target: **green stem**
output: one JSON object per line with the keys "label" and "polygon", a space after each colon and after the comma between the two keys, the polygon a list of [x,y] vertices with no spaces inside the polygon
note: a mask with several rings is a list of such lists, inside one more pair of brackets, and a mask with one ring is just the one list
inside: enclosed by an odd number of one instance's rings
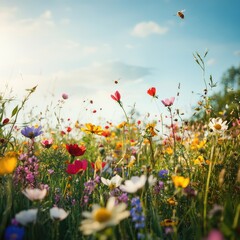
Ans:
{"label": "green stem", "polygon": [[177,160],[176,148],[176,144],[175,133],[174,129],[173,116],[172,112],[171,107],[168,107],[169,113],[170,111],[171,126],[172,131],[173,143],[173,149],[174,157],[173,155],[174,159],[174,164],[173,169],[175,169]]}
{"label": "green stem", "polygon": [[3,211],[2,220],[0,226],[0,239],[3,239],[4,230],[5,230],[7,223],[8,217],[10,213],[12,205],[12,183],[11,179],[12,180],[11,176],[7,176],[6,190],[7,197],[6,201],[6,205],[4,213]]}
{"label": "green stem", "polygon": [[210,182],[211,174],[213,166],[213,160],[214,148],[214,144],[211,150],[210,162],[208,172],[206,186],[204,195],[203,210],[203,220],[204,234],[206,234],[207,230],[207,207],[208,195]]}
{"label": "green stem", "polygon": [[153,169],[154,169],[156,162],[155,163],[154,152],[152,140],[152,137],[150,137],[148,138],[150,145],[151,159],[152,170]]}

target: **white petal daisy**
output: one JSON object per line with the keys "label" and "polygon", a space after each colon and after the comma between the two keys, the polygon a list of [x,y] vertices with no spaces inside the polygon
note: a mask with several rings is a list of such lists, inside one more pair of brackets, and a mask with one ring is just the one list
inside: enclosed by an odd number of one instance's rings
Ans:
{"label": "white petal daisy", "polygon": [[117,205],[115,205],[115,198],[111,196],[108,201],[105,208],[95,204],[93,206],[92,212],[88,212],[86,211],[81,214],[86,218],[86,219],[81,222],[80,230],[82,231],[84,235],[89,235],[102,230],[108,227],[116,225],[122,220],[126,218],[130,215],[130,211],[126,210],[127,206],[125,203],[121,203]]}
{"label": "white petal daisy", "polygon": [[16,221],[25,226],[26,225],[29,223],[36,222],[37,215],[38,211],[38,209],[32,209],[28,210],[24,210],[15,215],[15,217]]}
{"label": "white petal daisy", "polygon": [[102,177],[101,178],[102,183],[108,186],[111,190],[120,186],[123,179],[118,175],[115,175],[115,176],[110,179],[112,180],[106,179]]}
{"label": "white petal daisy", "polygon": [[41,200],[46,196],[47,192],[47,190],[45,189],[36,189],[38,188],[32,189],[28,188],[22,191],[22,192],[28,199],[32,201]]}
{"label": "white petal daisy", "polygon": [[215,133],[221,133],[225,132],[228,128],[227,121],[222,122],[224,121],[220,118],[212,118],[209,123],[209,125],[208,125],[211,130]]}
{"label": "white petal daisy", "polygon": [[50,209],[50,217],[54,220],[58,220],[60,221],[64,219],[68,216],[69,212],[66,212],[64,209],[56,207],[54,207]]}
{"label": "white petal daisy", "polygon": [[144,175],[139,176],[141,177],[135,176],[131,177],[131,179],[130,180],[126,180],[124,183],[124,185],[121,185],[120,188],[122,191],[130,193],[134,193],[136,192],[140,189],[144,187],[147,179],[148,178]]}

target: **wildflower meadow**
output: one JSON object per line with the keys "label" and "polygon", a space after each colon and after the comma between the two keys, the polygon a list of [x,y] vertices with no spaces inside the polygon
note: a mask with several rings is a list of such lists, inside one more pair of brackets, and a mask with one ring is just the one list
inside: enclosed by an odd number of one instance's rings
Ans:
{"label": "wildflower meadow", "polygon": [[[19,118],[37,90],[37,86],[27,90],[27,94],[20,104],[13,106],[14,96],[0,95],[0,239],[11,240],[27,239],[31,240],[44,239],[92,239],[108,240],[155,239],[183,239],[220,240],[227,239],[234,240],[240,238],[240,157],[239,152],[240,142],[239,89],[235,90],[234,101],[223,103],[229,105],[231,111],[218,111],[210,92],[216,84],[211,76],[205,76],[205,66],[204,61],[207,51],[202,57],[199,53],[194,54],[194,60],[203,73],[204,88],[191,117],[186,119],[184,113],[175,107],[175,100],[178,95],[163,99],[157,85],[145,90],[145,97],[152,98],[152,102],[160,111],[156,119],[140,118],[126,111],[123,94],[118,90],[109,93],[109,101],[114,101],[116,109],[122,112],[124,120],[115,125],[108,121],[102,126],[88,122],[62,120],[71,116],[58,116],[56,125],[44,124],[38,118],[27,119],[28,123],[19,122]],[[63,92],[61,102],[68,101],[69,95]],[[163,109],[168,113],[163,115]]]}

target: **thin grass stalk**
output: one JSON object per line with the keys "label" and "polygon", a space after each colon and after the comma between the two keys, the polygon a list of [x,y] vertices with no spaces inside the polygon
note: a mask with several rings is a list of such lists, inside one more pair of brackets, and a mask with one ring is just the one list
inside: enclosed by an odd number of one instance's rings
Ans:
{"label": "thin grass stalk", "polygon": [[204,195],[203,208],[203,226],[204,234],[206,234],[207,230],[207,208],[208,196],[210,181],[213,165],[213,156],[215,148],[215,146],[213,145],[211,150],[210,161],[208,172],[206,186]]}

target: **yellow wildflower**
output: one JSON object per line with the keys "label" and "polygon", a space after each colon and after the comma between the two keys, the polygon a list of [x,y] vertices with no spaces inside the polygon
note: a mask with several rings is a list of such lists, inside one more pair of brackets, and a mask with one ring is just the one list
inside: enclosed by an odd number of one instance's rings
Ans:
{"label": "yellow wildflower", "polygon": [[165,152],[170,155],[174,154],[173,153],[173,149],[171,147],[167,147],[164,152]]}
{"label": "yellow wildflower", "polygon": [[101,126],[97,126],[93,124],[89,123],[86,123],[85,126],[87,128],[81,128],[82,131],[89,134],[91,133],[94,134],[101,135],[103,131]]}
{"label": "yellow wildflower", "polygon": [[122,142],[116,142],[115,150],[116,149],[117,150],[121,149],[123,145]]}
{"label": "yellow wildflower", "polygon": [[117,128],[122,128],[128,124],[126,123],[128,122],[124,121],[118,125]]}
{"label": "yellow wildflower", "polygon": [[0,175],[8,174],[12,173],[15,169],[17,165],[17,153],[13,152],[9,152],[4,155],[6,156],[0,157]]}
{"label": "yellow wildflower", "polygon": [[179,187],[186,188],[189,184],[190,180],[189,178],[185,178],[182,176],[172,176],[172,180],[176,188]]}
{"label": "yellow wildflower", "polygon": [[202,155],[200,155],[197,157],[198,158],[194,160],[194,165],[202,165],[200,164],[204,163],[204,159]]}
{"label": "yellow wildflower", "polygon": [[95,160],[94,169],[95,171],[99,171],[100,170],[101,172],[102,168],[102,160],[100,156],[98,156],[96,162]]}

